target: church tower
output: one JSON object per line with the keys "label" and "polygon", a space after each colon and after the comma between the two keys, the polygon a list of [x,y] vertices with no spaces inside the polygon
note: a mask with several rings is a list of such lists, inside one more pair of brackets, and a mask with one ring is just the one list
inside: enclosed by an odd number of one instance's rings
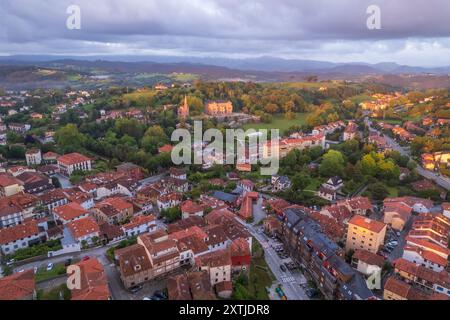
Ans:
{"label": "church tower", "polygon": [[180,106],[178,110],[178,117],[184,119],[188,118],[189,116],[189,106],[187,100],[187,95],[185,95],[184,100],[184,101],[183,105]]}

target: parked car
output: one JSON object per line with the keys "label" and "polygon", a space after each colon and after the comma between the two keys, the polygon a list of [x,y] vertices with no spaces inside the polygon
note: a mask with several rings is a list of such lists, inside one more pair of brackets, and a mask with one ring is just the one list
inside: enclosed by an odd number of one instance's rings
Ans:
{"label": "parked car", "polygon": [[51,271],[53,269],[54,265],[53,263],[48,263],[46,270],[47,271]]}
{"label": "parked car", "polygon": [[65,261],[65,265],[66,267],[72,264],[72,259],[68,258],[70,259],[68,259]]}
{"label": "parked car", "polygon": [[313,298],[317,297],[319,293],[318,290],[317,290],[313,288],[310,288],[305,291],[305,292],[308,297],[312,299]]}
{"label": "parked car", "polygon": [[15,263],[15,259],[10,259],[10,260],[6,262],[6,266],[10,267]]}
{"label": "parked car", "polygon": [[39,268],[35,266],[33,269],[35,275],[37,273],[38,269]]}
{"label": "parked car", "polygon": [[285,266],[284,265],[280,265],[280,269],[284,272],[288,271],[287,270]]}
{"label": "parked car", "polygon": [[86,261],[90,259],[90,257],[88,256],[84,256],[82,259],[82,261]]}
{"label": "parked car", "polygon": [[166,299],[168,298],[166,294],[162,291],[158,290],[154,292],[153,296],[157,297],[161,299]]}
{"label": "parked car", "polygon": [[143,289],[143,286],[141,285],[137,285],[132,287],[129,289],[130,292],[134,294],[138,292]]}

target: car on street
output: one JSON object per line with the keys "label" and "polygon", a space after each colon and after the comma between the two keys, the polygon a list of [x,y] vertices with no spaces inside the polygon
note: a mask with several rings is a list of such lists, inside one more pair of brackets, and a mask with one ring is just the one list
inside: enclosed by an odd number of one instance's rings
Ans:
{"label": "car on street", "polygon": [[53,269],[54,265],[53,263],[48,263],[47,268],[46,266],[46,271],[51,271]]}
{"label": "car on street", "polygon": [[155,297],[157,297],[161,299],[166,299],[168,298],[166,294],[163,291],[157,290],[153,293],[154,298]]}
{"label": "car on street", "polygon": [[86,261],[90,259],[90,257],[88,256],[84,256],[82,259],[82,261]]}
{"label": "car on street", "polygon": [[36,265],[33,269],[35,275],[37,273],[38,269],[38,268]]}
{"label": "car on street", "polygon": [[65,265],[66,267],[72,264],[72,259],[68,258],[70,259],[68,259],[65,261]]}
{"label": "car on street", "polygon": [[10,259],[10,260],[6,262],[6,266],[10,267],[15,263],[15,259]]}
{"label": "car on street", "polygon": [[305,292],[308,297],[312,299],[313,298],[317,297],[319,294],[318,290],[317,290],[313,288],[310,288],[305,291]]}
{"label": "car on street", "polygon": [[287,270],[287,269],[284,265],[280,265],[280,269],[284,272],[288,271]]}
{"label": "car on street", "polygon": [[141,285],[137,285],[132,287],[129,289],[130,292],[134,294],[138,292],[143,289],[143,286]]}

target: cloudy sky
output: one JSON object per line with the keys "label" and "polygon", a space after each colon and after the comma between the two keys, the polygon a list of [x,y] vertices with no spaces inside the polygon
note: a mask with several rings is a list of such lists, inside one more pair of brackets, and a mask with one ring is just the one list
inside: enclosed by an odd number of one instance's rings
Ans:
{"label": "cloudy sky", "polygon": [[[269,56],[342,62],[379,62],[392,61],[403,64],[423,66],[450,66],[450,0],[190,0],[0,0],[0,55],[22,54],[99,55],[164,55],[214,57],[246,57]],[[81,30],[70,30],[66,27],[67,9],[71,5],[78,5],[81,11]],[[369,5],[377,5],[381,10],[381,30],[369,30],[365,22],[369,16],[366,12]]]}

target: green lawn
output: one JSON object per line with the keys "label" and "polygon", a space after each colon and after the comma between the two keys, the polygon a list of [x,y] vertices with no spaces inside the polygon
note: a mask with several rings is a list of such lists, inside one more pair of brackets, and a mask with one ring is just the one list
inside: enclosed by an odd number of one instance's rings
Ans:
{"label": "green lawn", "polygon": [[304,189],[304,192],[314,193],[315,192],[318,190],[321,184],[321,182],[319,180],[315,179],[313,179],[309,185]]}
{"label": "green lawn", "polygon": [[301,125],[305,124],[305,120],[309,113],[296,113],[296,119],[286,119],[283,114],[278,114],[273,116],[273,119],[271,123],[250,123],[243,126],[243,129],[246,130],[252,128],[256,130],[263,129],[278,129],[281,131],[280,134],[283,134],[284,131],[295,125]]}
{"label": "green lawn", "polygon": [[65,284],[60,285],[60,286],[53,288],[48,291],[44,291],[43,289],[39,289],[37,292],[37,299],[40,300],[62,300],[61,295],[64,300],[70,300],[71,295],[70,291]]}
{"label": "green lawn", "polygon": [[62,275],[66,274],[66,267],[62,264],[55,264],[52,270],[48,271],[47,272],[46,267],[39,268],[36,274],[36,282],[40,282],[55,278]]}
{"label": "green lawn", "polygon": [[253,239],[252,248],[253,255],[250,270],[250,276],[247,288],[250,294],[258,300],[267,300],[269,299],[268,295],[266,291],[266,287],[270,287],[275,279],[262,254],[262,248],[257,240]]}
{"label": "green lawn", "polygon": [[398,188],[394,187],[388,187],[387,189],[389,190],[389,194],[388,197],[393,198],[399,197],[398,196]]}

